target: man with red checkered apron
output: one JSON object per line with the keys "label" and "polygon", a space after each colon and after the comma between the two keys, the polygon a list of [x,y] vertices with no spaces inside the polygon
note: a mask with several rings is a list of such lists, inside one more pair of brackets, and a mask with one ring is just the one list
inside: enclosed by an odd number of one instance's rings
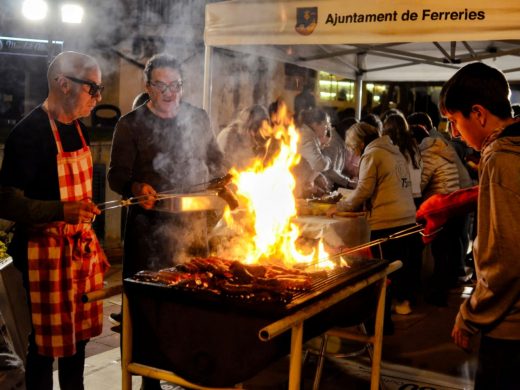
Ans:
{"label": "man with red checkered apron", "polygon": [[0,217],[16,222],[14,235],[9,250],[15,264],[22,272],[31,312],[32,325],[26,367],[26,389],[53,390],[52,368],[54,359],[58,357],[58,375],[61,390],[83,390],[83,375],[86,345],[89,339],[102,332],[102,302],[82,303],[82,294],[103,288],[103,274],[108,264],[92,226],[93,219],[101,211],[91,202],[93,165],[86,129],[77,119],[87,116],[101,99],[102,86],[99,64],[91,57],[77,52],[65,52],[58,55],[49,66],[47,77],[49,86],[48,98],[19,122],[11,132],[5,144],[4,158],[0,175]]}

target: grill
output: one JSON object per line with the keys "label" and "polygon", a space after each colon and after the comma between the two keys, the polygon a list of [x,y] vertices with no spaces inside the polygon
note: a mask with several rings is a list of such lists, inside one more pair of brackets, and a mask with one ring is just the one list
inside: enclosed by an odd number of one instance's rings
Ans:
{"label": "grill", "polygon": [[[299,311],[330,296],[335,292],[370,276],[385,268],[389,262],[384,260],[368,259],[348,259],[350,268],[338,268],[325,276],[321,274],[313,277],[311,290],[301,292],[290,292],[283,300],[255,301],[241,295],[216,295],[203,290],[187,290],[156,283],[125,279],[124,284],[130,311],[133,330],[132,345],[132,358],[134,362],[164,370],[172,371],[193,383],[204,386],[230,386],[248,379],[277,359],[288,354],[290,350],[290,332],[286,332],[278,337],[265,341],[260,340],[259,331],[274,322]],[[348,326],[361,322],[373,313],[377,299],[377,288],[373,284],[350,297],[339,302],[305,321],[304,341],[316,336],[334,326]]]}

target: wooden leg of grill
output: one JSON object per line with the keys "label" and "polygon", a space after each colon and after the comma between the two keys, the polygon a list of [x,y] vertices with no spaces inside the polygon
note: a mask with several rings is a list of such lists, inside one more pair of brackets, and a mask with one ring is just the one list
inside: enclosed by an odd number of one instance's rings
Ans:
{"label": "wooden leg of grill", "polygon": [[288,389],[291,390],[300,390],[300,389],[302,358],[303,327],[303,320],[292,327],[291,336],[290,364],[289,371],[289,384]]}
{"label": "wooden leg of grill", "polygon": [[126,293],[123,293],[122,308],[122,335],[121,333],[122,341],[122,356],[121,360],[122,372],[122,390],[132,390],[132,374],[129,372],[128,367],[132,360],[132,327],[129,308],[128,302],[127,298]]}
{"label": "wooden leg of grill", "polygon": [[[366,331],[363,324],[361,324],[362,334],[354,333],[349,330],[340,328],[334,328],[327,331],[324,335],[324,337],[334,336],[343,339],[357,341],[365,344],[365,347],[368,352],[371,363],[371,390],[375,390],[380,388],[380,371],[382,355],[383,328],[384,324],[384,313],[386,294],[386,276],[378,282],[379,288],[373,336],[367,336]],[[325,350],[322,346],[314,381],[313,390],[318,389],[321,375],[323,361],[322,360],[325,354]]]}

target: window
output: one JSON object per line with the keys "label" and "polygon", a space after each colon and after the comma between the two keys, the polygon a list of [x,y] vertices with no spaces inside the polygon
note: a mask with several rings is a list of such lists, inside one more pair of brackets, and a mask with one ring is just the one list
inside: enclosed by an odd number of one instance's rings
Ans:
{"label": "window", "polygon": [[355,84],[353,81],[339,77],[329,73],[323,72],[319,72],[319,98],[323,101],[332,101],[353,103],[355,98],[354,94],[355,90]]}

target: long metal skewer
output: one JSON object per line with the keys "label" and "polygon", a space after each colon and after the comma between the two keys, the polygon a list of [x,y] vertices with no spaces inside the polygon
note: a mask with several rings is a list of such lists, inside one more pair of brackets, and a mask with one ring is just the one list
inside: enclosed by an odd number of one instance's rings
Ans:
{"label": "long metal skewer", "polygon": [[314,266],[317,264],[329,261],[333,258],[336,258],[378,245],[390,240],[402,238],[410,235],[419,233],[421,236],[428,237],[437,234],[443,228],[441,227],[432,233],[426,234],[424,232],[425,228],[422,224],[418,224],[394,233],[386,237],[378,239],[346,249],[327,258],[319,259],[311,264],[309,264],[304,268],[309,268]]}

